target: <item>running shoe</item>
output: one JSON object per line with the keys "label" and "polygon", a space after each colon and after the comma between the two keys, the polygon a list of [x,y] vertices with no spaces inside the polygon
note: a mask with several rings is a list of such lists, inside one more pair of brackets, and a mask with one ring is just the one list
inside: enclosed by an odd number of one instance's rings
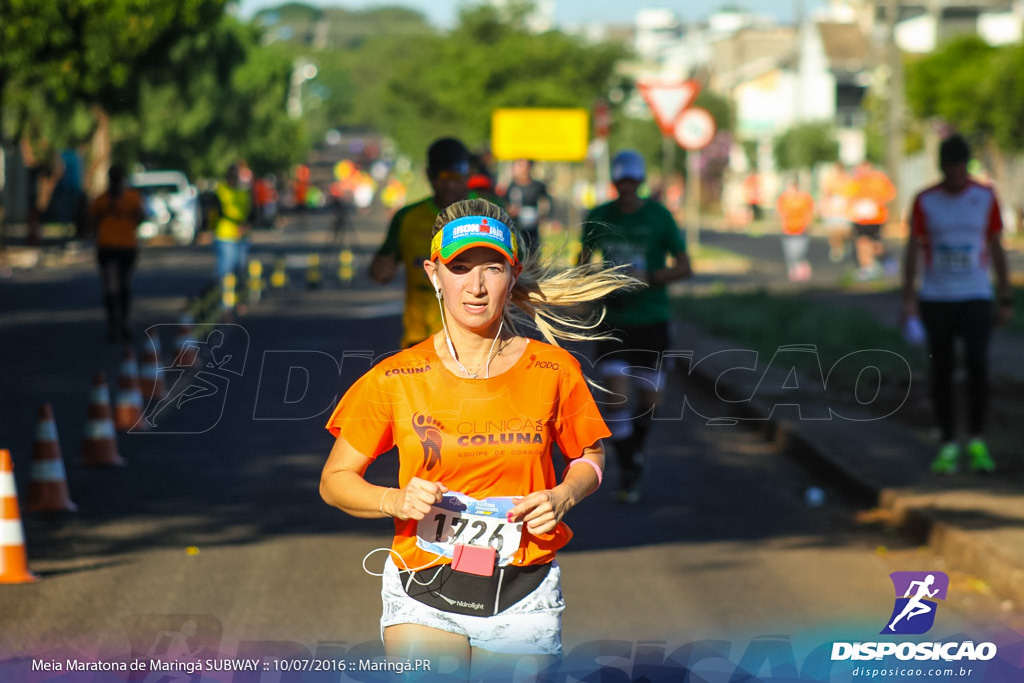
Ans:
{"label": "running shoe", "polygon": [[937,457],[932,463],[930,468],[932,473],[937,474],[952,474],[958,472],[959,468],[958,463],[960,452],[959,444],[955,442],[950,442],[943,445],[940,449]]}
{"label": "running shoe", "polygon": [[990,455],[987,445],[983,439],[979,438],[973,438],[968,443],[966,449],[968,457],[970,470],[974,472],[993,472],[995,469],[995,464]]}

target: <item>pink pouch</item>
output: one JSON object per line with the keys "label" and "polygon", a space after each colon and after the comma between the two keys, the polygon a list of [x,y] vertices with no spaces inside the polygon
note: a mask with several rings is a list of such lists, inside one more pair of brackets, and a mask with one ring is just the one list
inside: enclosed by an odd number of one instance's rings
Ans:
{"label": "pink pouch", "polygon": [[482,576],[493,576],[496,560],[496,551],[493,547],[457,544],[454,547],[452,563],[452,569],[460,572]]}

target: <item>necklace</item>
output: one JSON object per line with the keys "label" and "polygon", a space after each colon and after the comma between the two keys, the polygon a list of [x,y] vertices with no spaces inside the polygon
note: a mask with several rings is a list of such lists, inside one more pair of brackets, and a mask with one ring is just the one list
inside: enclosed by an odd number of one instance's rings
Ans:
{"label": "necklace", "polygon": [[[479,379],[479,366],[473,374],[462,364],[458,358],[450,338],[445,330],[445,336],[449,352],[453,360],[467,377],[471,379]],[[503,326],[503,318],[499,325],[499,329],[492,343],[487,356],[486,364],[484,365],[485,373],[485,378],[489,376],[489,366],[493,356],[494,347],[497,341],[500,337]]]}

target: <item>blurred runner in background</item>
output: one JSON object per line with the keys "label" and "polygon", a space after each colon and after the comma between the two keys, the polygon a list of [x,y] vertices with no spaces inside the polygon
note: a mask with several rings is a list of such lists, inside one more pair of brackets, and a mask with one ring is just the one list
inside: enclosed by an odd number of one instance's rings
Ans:
{"label": "blurred runner in background", "polygon": [[526,159],[518,159],[512,162],[512,180],[502,194],[506,208],[524,237],[525,248],[531,250],[540,247],[539,224],[551,214],[551,198],[545,184],[532,177],[533,161]]}
{"label": "blurred runner in background", "polygon": [[788,279],[793,282],[810,280],[811,275],[811,266],[807,258],[809,243],[809,237],[806,232],[814,217],[814,203],[810,194],[800,189],[798,181],[794,176],[777,200],[777,211],[780,219],[782,231],[782,248],[787,270]]}
{"label": "blurred runner in background", "polygon": [[[581,264],[588,263],[595,251],[600,250],[606,263],[627,267],[630,274],[649,285],[639,291],[619,292],[606,299],[606,330],[618,339],[599,339],[596,352],[597,368],[605,387],[624,401],[606,410],[604,415],[609,424],[620,472],[619,501],[635,504],[640,498],[640,481],[643,470],[645,444],[662,384],[661,355],[669,346],[669,323],[671,312],[666,285],[692,275],[684,238],[671,214],[660,203],[639,197],[638,191],[646,176],[644,159],[638,152],[627,150],[617,153],[612,162],[611,178],[618,193],[617,199],[593,208],[583,226]],[[636,394],[630,392],[631,375],[639,379]],[[668,266],[668,256],[676,261]]]}
{"label": "blurred runner in background", "polygon": [[132,290],[131,281],[137,255],[138,240],[137,236],[138,226],[145,218],[144,202],[139,192],[126,186],[126,172],[123,166],[113,165],[108,171],[108,190],[94,201],[89,212],[96,234],[97,255],[106,316],[107,329],[106,338],[108,343],[131,340],[130,309]]}
{"label": "blurred runner in background", "polygon": [[882,241],[882,231],[889,218],[888,205],[896,199],[896,189],[886,174],[872,166],[869,161],[864,161],[855,170],[847,186],[848,209],[853,233],[855,254],[858,267],[857,279],[866,280],[876,279],[884,273],[879,261],[884,252],[884,245]]}
{"label": "blurred runner in background", "polygon": [[422,263],[430,259],[429,248],[434,222],[441,210],[468,196],[469,152],[462,142],[454,138],[441,138],[432,143],[427,152],[427,176],[433,190],[433,195],[403,207],[393,217],[384,241],[371,262],[370,275],[373,280],[381,284],[390,282],[398,272],[399,265],[404,265],[406,273],[406,287],[401,348],[407,348],[422,341],[441,328],[441,321],[433,287],[423,274]]}

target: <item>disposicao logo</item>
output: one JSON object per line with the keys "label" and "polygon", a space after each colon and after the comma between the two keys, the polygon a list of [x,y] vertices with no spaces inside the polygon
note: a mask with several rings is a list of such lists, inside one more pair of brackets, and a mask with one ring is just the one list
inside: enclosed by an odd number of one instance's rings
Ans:
{"label": "disposicao logo", "polygon": [[[899,571],[890,574],[895,593],[894,608],[880,635],[918,635],[926,633],[933,627],[938,606],[937,600],[946,600],[950,580],[945,573],[938,571]],[[834,642],[830,658],[834,661],[849,660],[879,660],[888,656],[895,656],[898,660],[988,661],[997,655],[996,645],[990,642],[943,642]]]}
{"label": "disposicao logo", "polygon": [[935,599],[946,600],[949,584],[949,578],[945,573],[937,571],[899,571],[890,574],[896,596],[894,607],[886,626],[880,633],[884,635],[892,634],[911,635],[924,634],[932,628],[937,610]]}

